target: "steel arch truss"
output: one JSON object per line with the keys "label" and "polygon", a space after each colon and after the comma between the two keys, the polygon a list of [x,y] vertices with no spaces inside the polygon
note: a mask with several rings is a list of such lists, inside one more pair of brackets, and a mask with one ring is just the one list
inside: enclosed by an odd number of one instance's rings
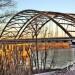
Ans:
{"label": "steel arch truss", "polygon": [[50,21],[54,22],[54,23],[62,29],[65,33],[66,34],[70,37],[73,37],[75,30],[74,26],[75,28],[75,19],[73,15],[71,14],[60,13],[54,12],[41,11],[31,10],[25,10],[23,11],[22,11],[16,14],[11,18],[2,31],[1,35],[0,33],[0,38],[3,39],[16,39],[21,38],[21,39],[25,38],[26,35],[28,35],[27,38],[29,35],[29,39],[30,38],[36,35],[37,33],[37,36],[40,32],[40,31],[44,25]]}

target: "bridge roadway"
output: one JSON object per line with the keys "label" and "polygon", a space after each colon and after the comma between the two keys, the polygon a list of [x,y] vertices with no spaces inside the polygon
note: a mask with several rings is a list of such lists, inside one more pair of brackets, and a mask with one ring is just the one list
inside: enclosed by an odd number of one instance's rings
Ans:
{"label": "bridge roadway", "polygon": [[[72,38],[68,37],[56,37],[52,38],[37,38],[37,42],[54,42],[52,41],[57,42],[66,42],[75,40],[75,37],[70,37]],[[13,44],[16,43],[14,44],[25,43],[32,43],[36,42],[36,38],[32,39],[6,39],[0,40],[0,44]]]}

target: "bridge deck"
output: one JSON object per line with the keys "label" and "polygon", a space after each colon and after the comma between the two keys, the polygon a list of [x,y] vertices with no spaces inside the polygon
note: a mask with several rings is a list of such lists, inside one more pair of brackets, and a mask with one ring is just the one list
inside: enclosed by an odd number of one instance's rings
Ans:
{"label": "bridge deck", "polygon": [[[75,40],[75,37],[69,38],[71,37],[57,37],[59,38],[55,37],[57,38],[37,38],[37,42],[51,42],[55,41],[57,42],[64,41],[62,42],[68,41]],[[35,37],[34,39],[6,39],[0,40],[0,43],[3,43],[1,44],[6,43],[12,44],[15,43],[29,43],[36,42],[36,41]]]}

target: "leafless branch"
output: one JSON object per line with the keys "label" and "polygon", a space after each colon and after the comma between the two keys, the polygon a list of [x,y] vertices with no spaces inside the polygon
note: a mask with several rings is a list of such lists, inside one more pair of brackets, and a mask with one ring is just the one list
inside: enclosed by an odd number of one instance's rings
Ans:
{"label": "leafless branch", "polygon": [[12,0],[0,0],[0,8],[9,7],[10,6],[14,6],[15,4],[16,3]]}

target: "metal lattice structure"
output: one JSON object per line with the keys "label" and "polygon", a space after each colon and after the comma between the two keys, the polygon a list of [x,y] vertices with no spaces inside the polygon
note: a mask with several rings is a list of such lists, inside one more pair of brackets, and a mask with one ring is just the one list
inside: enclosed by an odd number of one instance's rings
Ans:
{"label": "metal lattice structure", "polygon": [[[2,31],[0,35],[1,40],[2,39],[7,39],[5,38],[12,39],[10,38],[14,39],[23,38],[25,34],[26,35],[32,35],[32,32],[34,36],[37,31],[37,34],[39,34],[41,29],[45,26],[43,25],[47,25],[45,24],[51,21],[53,22],[59,27],[70,37],[74,36],[75,29],[74,31],[75,23],[75,21],[74,14],[69,14],[54,12],[47,12],[43,11],[29,10],[26,10],[22,11],[16,14],[11,18]],[[73,29],[69,30],[67,30],[71,28],[69,27],[73,27]],[[71,34],[72,33],[74,34]]]}

